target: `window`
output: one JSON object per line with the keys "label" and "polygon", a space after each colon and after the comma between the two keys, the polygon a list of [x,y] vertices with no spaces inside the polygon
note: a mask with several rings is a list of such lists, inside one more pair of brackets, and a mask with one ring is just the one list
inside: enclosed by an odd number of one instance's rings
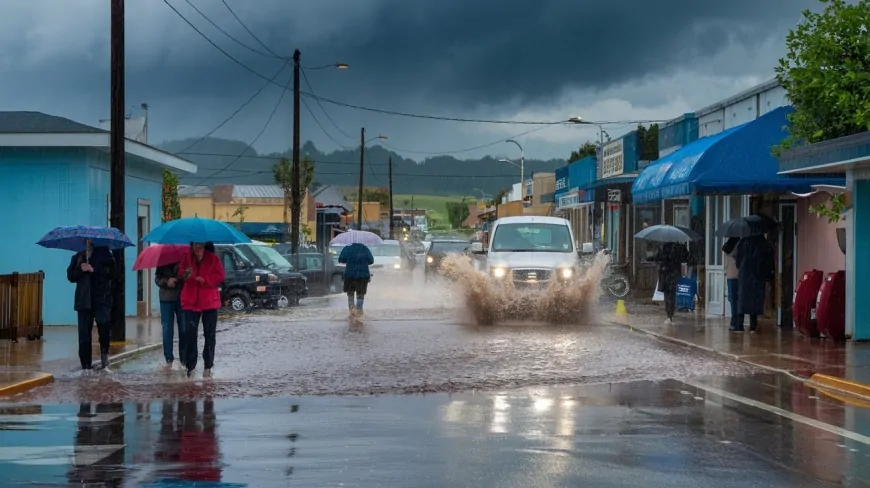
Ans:
{"label": "window", "polygon": [[[661,204],[654,204],[652,205],[640,205],[635,207],[635,233],[639,232],[649,226],[661,224]],[[655,257],[658,247],[654,242],[640,239],[634,239],[635,252],[641,263],[651,262]]]}
{"label": "window", "polygon": [[401,256],[401,249],[399,244],[390,244],[386,243],[372,246],[368,246],[373,256],[378,257],[397,257]]}
{"label": "window", "polygon": [[471,243],[465,242],[437,242],[432,242],[429,253],[435,254],[464,253],[469,247]]}
{"label": "window", "polygon": [[288,269],[293,267],[283,256],[270,246],[258,245],[250,245],[246,247],[261,261],[263,265],[271,269]]}
{"label": "window", "polygon": [[562,224],[530,223],[518,223],[502,224],[497,226],[493,240],[492,249],[496,252],[532,252],[536,251],[553,252],[574,252],[574,246],[568,226]]}

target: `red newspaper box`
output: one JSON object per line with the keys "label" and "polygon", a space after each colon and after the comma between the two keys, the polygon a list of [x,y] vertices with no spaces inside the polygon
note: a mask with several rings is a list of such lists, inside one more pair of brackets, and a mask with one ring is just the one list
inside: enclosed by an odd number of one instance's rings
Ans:
{"label": "red newspaper box", "polygon": [[818,299],[818,294],[824,278],[824,273],[820,270],[814,269],[804,273],[797,286],[797,289],[794,294],[793,305],[793,317],[794,327],[802,334],[811,337],[819,337],[819,332],[817,327],[816,312],[816,306]]}
{"label": "red newspaper box", "polygon": [[819,291],[816,312],[818,330],[823,337],[840,341],[846,340],[845,333],[845,271],[842,270],[828,274]]}

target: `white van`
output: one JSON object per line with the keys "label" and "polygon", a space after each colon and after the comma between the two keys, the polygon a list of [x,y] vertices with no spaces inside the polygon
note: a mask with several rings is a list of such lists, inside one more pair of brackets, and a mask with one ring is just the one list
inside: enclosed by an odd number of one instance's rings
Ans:
{"label": "white van", "polygon": [[519,216],[498,219],[492,226],[488,247],[484,249],[481,242],[472,243],[471,250],[476,256],[479,270],[497,279],[511,279],[515,285],[526,286],[545,286],[553,280],[568,282],[573,281],[579,272],[581,265],[570,224],[566,219],[553,217]]}

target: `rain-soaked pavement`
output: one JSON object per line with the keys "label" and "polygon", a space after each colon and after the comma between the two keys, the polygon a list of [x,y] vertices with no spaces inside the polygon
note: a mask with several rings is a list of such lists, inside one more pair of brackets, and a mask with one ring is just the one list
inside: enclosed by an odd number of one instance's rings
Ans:
{"label": "rain-soaked pavement", "polygon": [[[866,410],[856,412],[765,374],[761,379],[699,380],[690,384],[670,380],[559,387],[544,387],[449,395],[315,396],[275,398],[172,400],[139,403],[26,405],[0,406],[0,486],[107,486],[152,487],[193,486],[232,487],[313,486],[492,487],[788,487],[869,486],[870,420]],[[754,400],[717,393],[721,387],[777,403],[778,408],[748,405]],[[838,422],[857,431],[862,425],[864,434],[833,425]],[[774,382],[781,393],[770,397]],[[820,428],[817,419],[833,422]]]}

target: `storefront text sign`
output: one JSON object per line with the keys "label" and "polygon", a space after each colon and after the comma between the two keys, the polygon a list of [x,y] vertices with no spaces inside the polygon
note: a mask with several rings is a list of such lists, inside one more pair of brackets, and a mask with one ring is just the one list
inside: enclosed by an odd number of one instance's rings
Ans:
{"label": "storefront text sign", "polygon": [[624,167],[623,154],[623,138],[609,143],[603,147],[602,153],[603,153],[602,162],[601,179],[616,176],[623,174]]}
{"label": "storefront text sign", "polygon": [[621,190],[617,189],[608,189],[607,192],[608,202],[611,203],[620,203],[621,201]]}

